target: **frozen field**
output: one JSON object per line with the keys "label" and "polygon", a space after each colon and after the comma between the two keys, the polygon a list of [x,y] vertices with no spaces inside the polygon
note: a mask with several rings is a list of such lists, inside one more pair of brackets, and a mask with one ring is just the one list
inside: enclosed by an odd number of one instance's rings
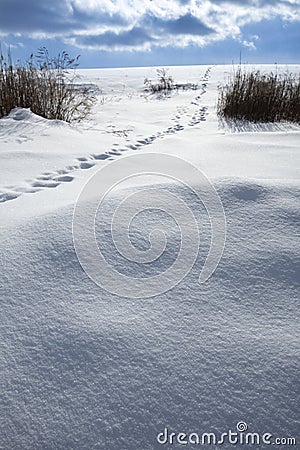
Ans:
{"label": "frozen field", "polygon": [[[299,306],[300,260],[299,231],[300,209],[300,126],[285,124],[263,124],[221,123],[216,116],[217,89],[220,83],[226,83],[231,66],[193,66],[168,69],[177,83],[197,83],[198,89],[177,90],[168,97],[159,98],[143,91],[144,77],[155,78],[155,68],[81,70],[81,84],[93,84],[98,100],[91,117],[83,123],[74,125],[42,119],[28,110],[16,109],[0,120],[1,304],[0,448],[7,450],[146,450],[162,448],[197,448],[197,444],[159,444],[156,437],[167,427],[170,432],[221,434],[235,429],[238,422],[247,422],[249,432],[272,434],[272,442],[277,438],[297,437],[299,430],[299,412],[297,400],[299,389]],[[72,219],[75,202],[87,180],[101,168],[127,156],[150,152],[156,159],[162,153],[182,157],[202,170],[214,185],[222,201],[227,221],[227,240],[222,260],[212,277],[201,286],[197,280],[209,245],[209,221],[191,193],[175,184],[144,178],[137,182],[141,189],[146,185],[174,192],[190,204],[202,226],[203,242],[195,266],[182,282],[164,294],[148,299],[129,299],[112,295],[92,282],[81,268],[75,253],[72,236]],[[170,230],[166,255],[151,266],[153,273],[165,268],[176,259],[178,237],[174,223],[155,211],[149,220],[143,215],[134,225],[133,242],[143,250],[149,229],[155,223]],[[105,249],[107,259],[117,262],[131,276],[141,277],[145,274],[141,268],[118,260],[110,241],[108,217],[116,200],[128,191],[120,189],[106,203],[103,217],[99,217],[98,238]],[[206,448],[230,449],[233,445],[220,443]],[[268,448],[267,444],[253,444],[252,449]],[[289,70],[299,72],[300,66],[289,66]],[[142,172],[148,168],[137,165],[136,170]],[[263,66],[261,70],[270,70],[274,67]]]}

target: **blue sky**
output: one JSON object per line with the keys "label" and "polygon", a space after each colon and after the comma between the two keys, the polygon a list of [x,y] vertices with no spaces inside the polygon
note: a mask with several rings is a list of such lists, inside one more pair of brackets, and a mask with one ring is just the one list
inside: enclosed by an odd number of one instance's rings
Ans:
{"label": "blue sky", "polygon": [[129,0],[0,0],[0,38],[3,51],[10,45],[14,59],[26,59],[31,53],[35,53],[39,47],[46,46],[53,57],[64,49],[73,56],[81,54],[80,67],[106,67],[225,63],[238,62],[241,51],[243,62],[286,63],[300,63],[300,0]]}

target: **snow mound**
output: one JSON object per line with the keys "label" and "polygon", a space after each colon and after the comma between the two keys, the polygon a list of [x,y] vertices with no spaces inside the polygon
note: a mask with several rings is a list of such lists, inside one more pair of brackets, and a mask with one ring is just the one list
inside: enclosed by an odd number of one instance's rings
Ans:
{"label": "snow mound", "polygon": [[30,108],[22,108],[19,107],[12,109],[8,116],[4,117],[3,120],[7,120],[22,121],[27,123],[40,124],[47,124],[51,126],[56,125],[64,125],[68,126],[68,125],[65,121],[55,119],[55,120],[51,119],[47,119],[36,114],[31,111]]}
{"label": "snow mound", "polygon": [[[74,250],[71,231],[72,208],[64,208],[11,229],[0,244],[5,260],[2,270],[2,364],[1,393],[2,415],[0,428],[3,447],[18,449],[61,449],[146,450],[161,448],[155,437],[167,427],[174,432],[224,432],[243,420],[248,423],[250,431],[271,433],[275,436],[295,436],[297,429],[296,379],[298,375],[296,330],[298,326],[296,311],[299,285],[300,249],[294,234],[298,231],[300,187],[227,180],[216,185],[224,205],[228,223],[228,238],[223,259],[214,276],[201,287],[198,282],[199,268],[204,259],[201,252],[193,269],[181,284],[159,297],[139,301],[113,296],[96,286],[81,269]],[[172,231],[167,260],[171,262],[178,244]],[[110,243],[103,221],[100,228],[102,245],[109,249]],[[135,224],[135,233],[145,234],[145,219]],[[129,267],[131,275],[142,276],[138,268]],[[208,244],[208,234],[204,225],[204,250]],[[158,223],[161,219],[157,212],[150,220]]]}
{"label": "snow mound", "polygon": [[11,110],[11,111],[7,117],[9,119],[11,119],[19,121],[21,120],[34,121],[38,119],[40,119],[40,117],[35,114],[31,112],[30,108],[22,108],[18,107]]}

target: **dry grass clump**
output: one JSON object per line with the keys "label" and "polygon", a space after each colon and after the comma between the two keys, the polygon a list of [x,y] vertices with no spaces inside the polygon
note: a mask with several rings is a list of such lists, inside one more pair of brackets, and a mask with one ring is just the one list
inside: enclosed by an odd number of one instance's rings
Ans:
{"label": "dry grass clump", "polygon": [[259,71],[251,72],[244,72],[239,68],[230,82],[227,86],[220,89],[217,110],[219,116],[226,118],[256,122],[269,122],[286,121],[300,123],[300,77],[290,73],[279,74],[277,73],[263,74]]}
{"label": "dry grass clump", "polygon": [[147,78],[146,77],[144,81],[145,91],[151,94],[160,94],[164,96],[170,96],[171,91],[188,90],[195,90],[199,89],[199,85],[192,83],[175,83],[173,77],[168,73],[168,69],[162,68],[156,69],[157,80],[153,81]]}
{"label": "dry grass clump", "polygon": [[174,82],[172,76],[168,75],[168,70],[164,68],[160,68],[162,69],[157,69],[157,82],[150,81],[147,77],[144,81],[145,89],[150,92],[153,93],[163,92],[170,91],[173,89]]}
{"label": "dry grass clump", "polygon": [[54,58],[50,58],[47,49],[43,47],[38,52],[36,56],[31,55],[29,59],[24,63],[19,62],[14,66],[9,52],[7,59],[0,52],[0,117],[8,115],[12,109],[16,107],[29,108],[34,113],[48,119],[57,119],[69,122],[82,120],[88,115],[95,100],[95,98],[88,88],[80,87],[79,90],[75,82],[78,78],[74,70],[78,67],[78,58],[71,58],[65,51]]}

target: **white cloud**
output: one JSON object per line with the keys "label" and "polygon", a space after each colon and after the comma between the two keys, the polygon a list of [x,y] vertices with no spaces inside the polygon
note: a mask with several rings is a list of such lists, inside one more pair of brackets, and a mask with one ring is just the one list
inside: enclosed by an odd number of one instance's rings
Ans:
{"label": "white cloud", "polygon": [[79,47],[84,47],[109,50],[119,49],[134,50],[168,45],[182,47],[192,44],[200,46],[229,37],[236,39],[246,47],[255,49],[255,37],[242,36],[242,27],[248,24],[260,22],[265,19],[280,17],[285,21],[300,21],[300,0],[117,0],[53,0],[49,2],[42,2],[38,0],[1,0],[0,30],[2,34],[19,34],[29,36],[58,36],[67,42],[71,42]]}
{"label": "white cloud", "polygon": [[244,40],[243,39],[242,44],[245,48],[247,48],[251,50],[256,50],[256,47],[253,41],[250,41]]}

